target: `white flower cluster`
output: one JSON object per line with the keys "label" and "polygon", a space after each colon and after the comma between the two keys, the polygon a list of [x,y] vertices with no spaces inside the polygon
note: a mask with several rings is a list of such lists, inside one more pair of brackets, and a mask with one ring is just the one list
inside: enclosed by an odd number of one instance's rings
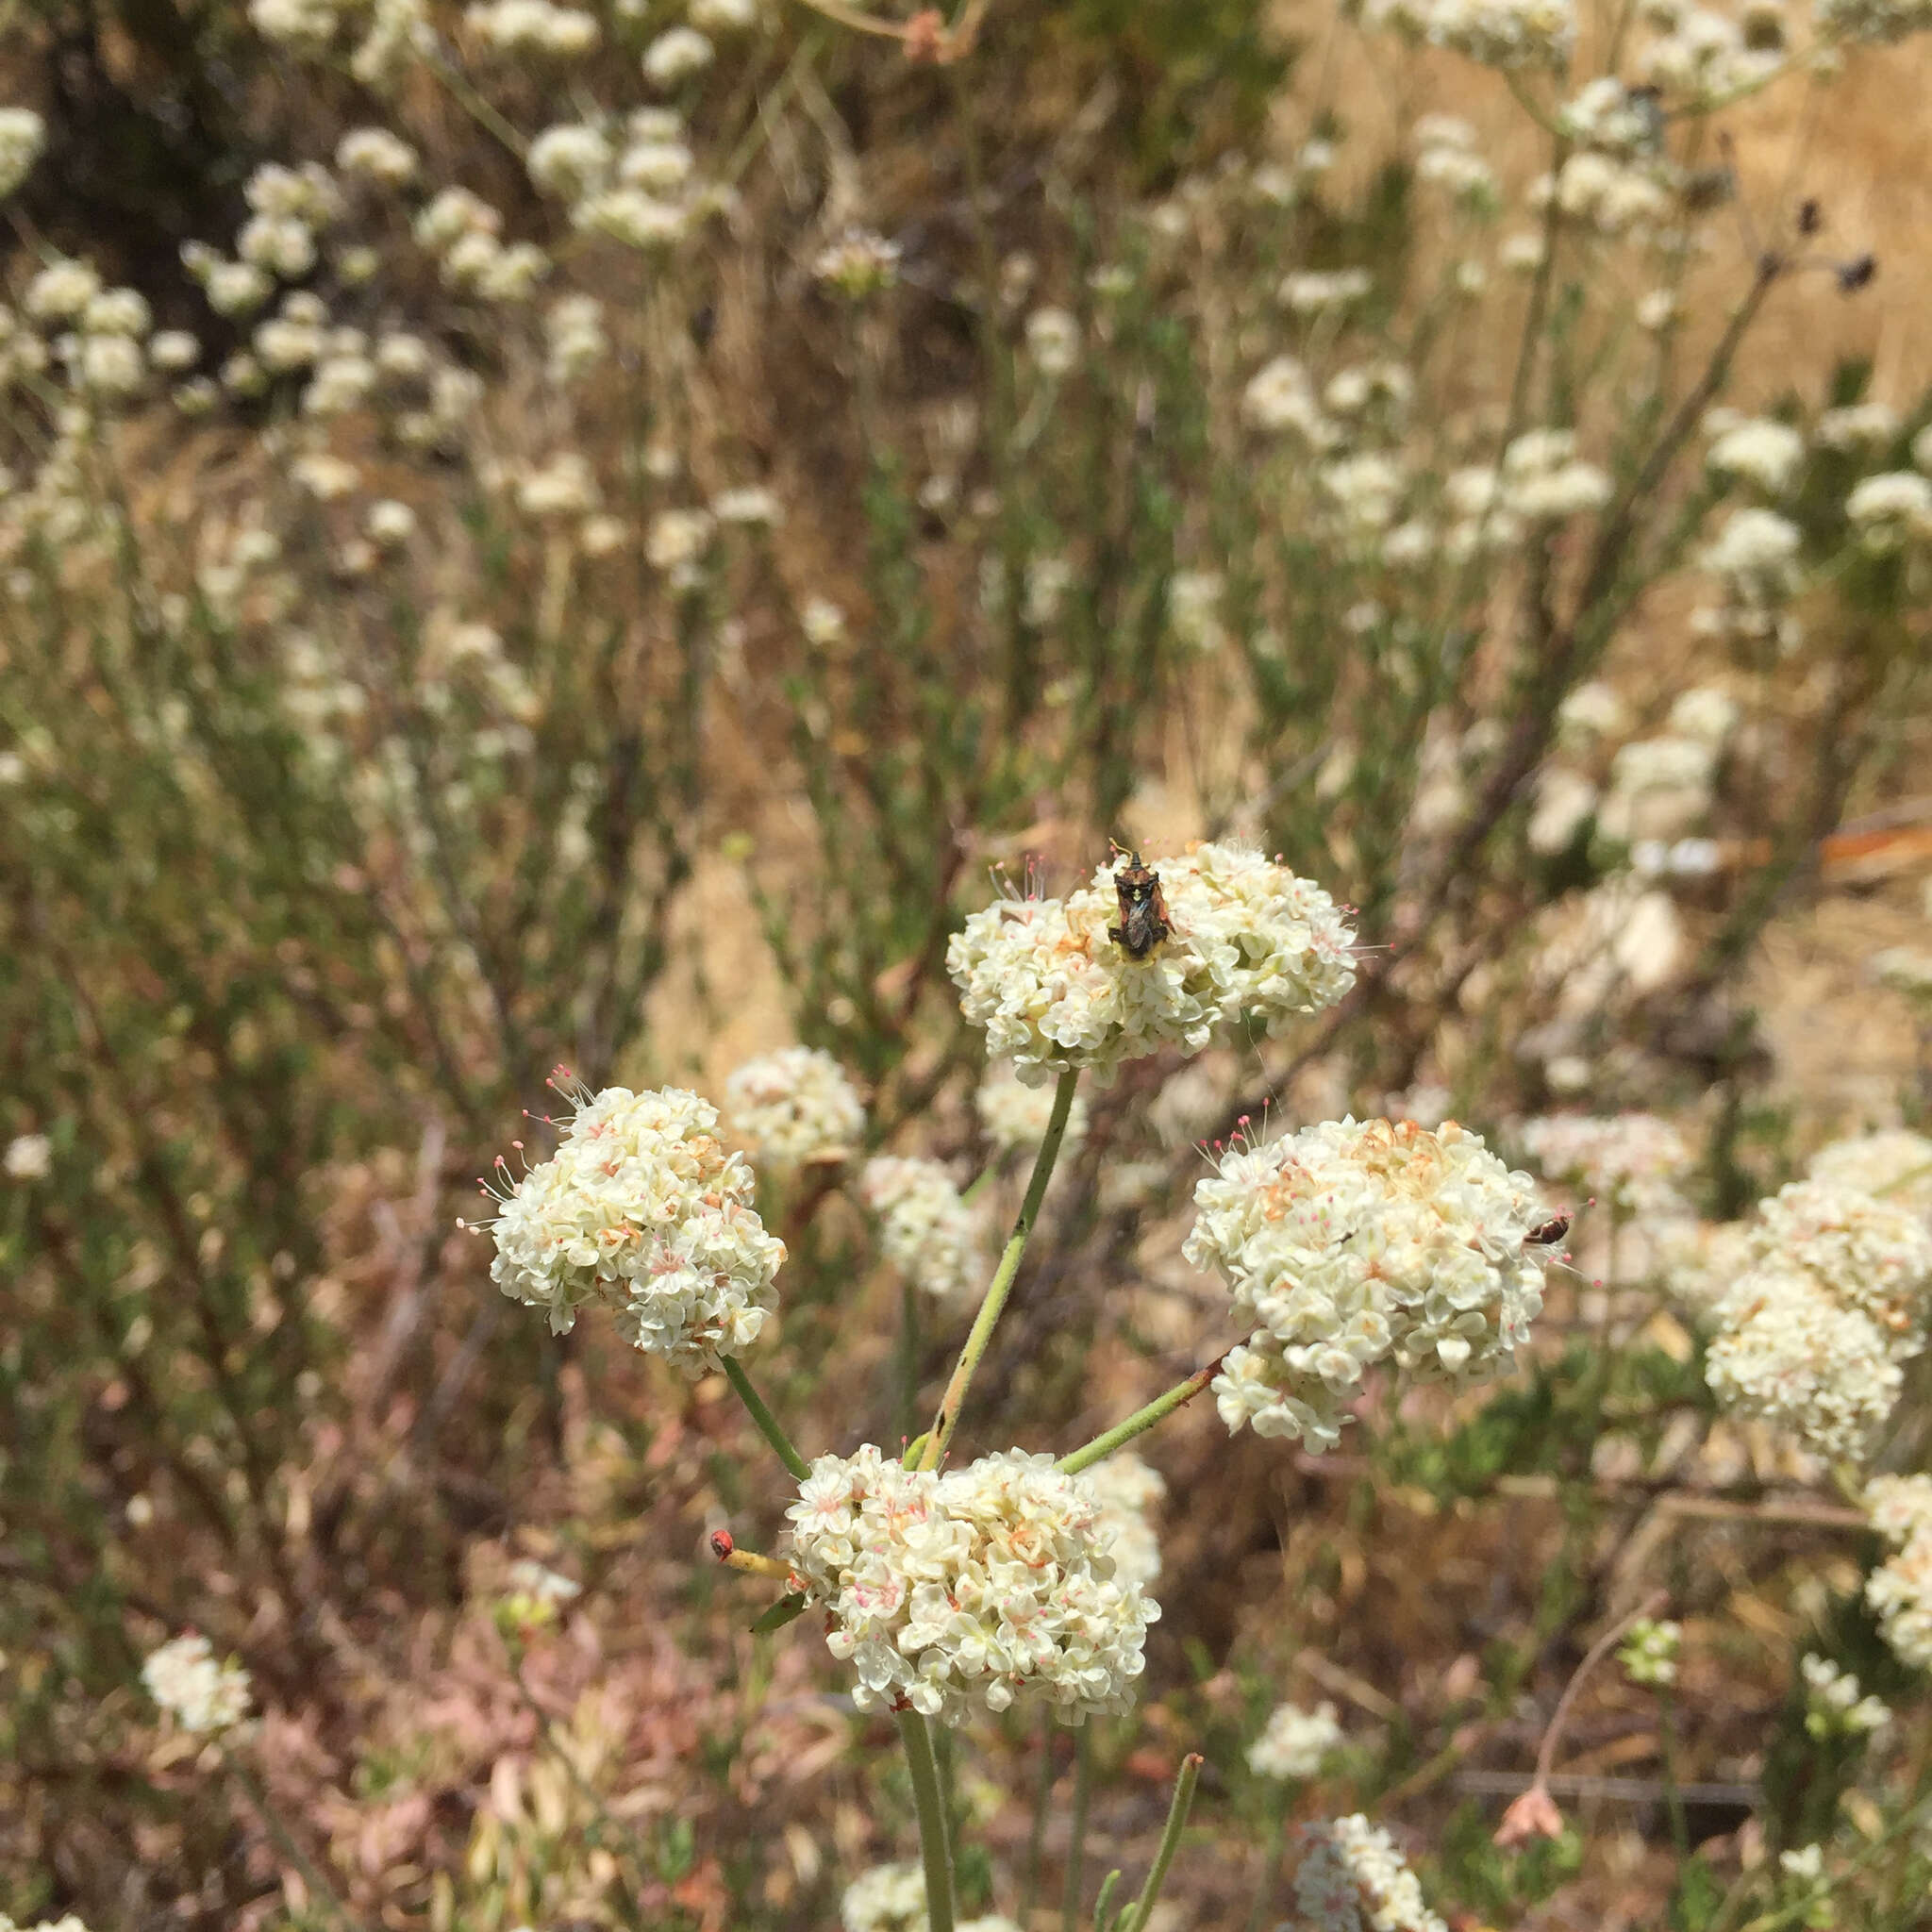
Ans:
{"label": "white flower cluster", "polygon": [[142,1667],[142,1677],[151,1698],[187,1731],[200,1735],[218,1735],[232,1729],[247,1719],[251,1704],[251,1683],[248,1672],[233,1660],[216,1661],[207,1638],[190,1631],[167,1642],[149,1655]]}
{"label": "white flower cluster", "polygon": [[1662,1211],[1679,1205],[1673,1181],[1689,1167],[1689,1152],[1677,1129],[1659,1117],[1640,1111],[1608,1116],[1554,1115],[1523,1122],[1517,1135],[1524,1150],[1548,1177],[1570,1180],[1609,1198],[1620,1208],[1635,1211]]}
{"label": "white flower cluster", "polygon": [[1716,1306],[1719,1331],[1707,1353],[1707,1379],[1723,1408],[1786,1426],[1819,1453],[1831,1457],[1858,1456],[1895,1403],[1903,1374],[1876,1325],[1866,1316],[1836,1300],[1815,1276],[1786,1263],[1760,1263],[1736,1281]]}
{"label": "white flower cluster", "polygon": [[0,1158],[0,1167],[10,1179],[34,1180],[46,1177],[52,1169],[52,1145],[47,1136],[37,1132],[15,1137],[9,1141]]}
{"label": "white flower cluster", "polygon": [[1335,1705],[1324,1701],[1312,1712],[1285,1702],[1272,1712],[1261,1733],[1246,1754],[1249,1766],[1257,1775],[1279,1779],[1307,1779],[1317,1774],[1325,1757],[1343,1742],[1343,1733],[1336,1718]]}
{"label": "white flower cluster", "polygon": [[1891,1720],[1891,1709],[1875,1696],[1861,1696],[1859,1678],[1820,1655],[1808,1654],[1802,1658],[1800,1667],[1807,1688],[1806,1730],[1815,1740],[1869,1735],[1886,1726]]}
{"label": "white flower cluster", "polygon": [[1913,471],[1883,473],[1866,476],[1854,487],[1845,502],[1845,515],[1866,548],[1876,553],[1898,549],[1914,540],[1932,535],[1932,482]]}
{"label": "white flower cluster", "polygon": [[1388,1831],[1372,1825],[1363,1814],[1353,1814],[1304,1831],[1308,1848],[1295,1875],[1297,1905],[1306,1924],[1302,1932],[1446,1932],[1445,1923],[1425,1906],[1419,1882],[1403,1859]]}
{"label": "white flower cluster", "polygon": [[537,53],[561,58],[576,58],[592,51],[600,39],[599,24],[593,14],[553,5],[550,0],[487,0],[487,4],[470,6],[464,12],[464,25],[481,42],[499,54]]}
{"label": "white flower cluster", "polygon": [[871,230],[860,227],[849,227],[819,251],[813,261],[813,275],[819,282],[851,301],[861,301],[891,287],[896,282],[902,246]]}
{"label": "white flower cluster", "polygon": [[724,1090],[728,1117],[759,1163],[779,1171],[793,1171],[807,1164],[838,1162],[847,1158],[865,1133],[865,1113],[862,1102],[838,1061],[826,1052],[794,1045],[745,1061],[727,1077]]}
{"label": "white flower cluster", "polygon": [[1083,1472],[1083,1478],[1100,1507],[1100,1533],[1110,1537],[1115,1578],[1124,1585],[1151,1586],[1161,1571],[1161,1556],[1158,1535],[1149,1520],[1149,1513],[1167,1492],[1167,1483],[1160,1474],[1130,1451],[1119,1451]]}
{"label": "white flower cluster", "polygon": [[[928,1924],[923,1871],[918,1864],[904,1862],[871,1868],[847,1887],[841,1900],[841,1922],[844,1932],[927,1932]],[[958,1923],[958,1932],[1021,1932],[1015,1923],[1000,1915],[989,1915]]]}
{"label": "white flower cluster", "polygon": [[1831,1188],[1859,1191],[1909,1208],[1921,1214],[1932,1214],[1932,1139],[1907,1129],[1889,1129],[1830,1142],[1814,1156],[1807,1168],[1808,1178]]}
{"label": "white flower cluster", "polygon": [[[1001,1150],[1036,1150],[1044,1138],[1053,1108],[1054,1093],[1052,1088],[1024,1084],[1008,1063],[990,1067],[975,1092],[975,1107],[989,1140]],[[1076,1095],[1071,1106],[1062,1140],[1063,1151],[1069,1151],[1085,1138],[1090,1116],[1085,1099]]]}
{"label": "white flower cluster", "polygon": [[0,1932],[89,1932],[84,1923],[76,1914],[67,1914],[58,1921],[43,1919],[37,1922],[31,1926],[21,1925],[4,1911],[0,1911]]}
{"label": "white flower cluster", "polygon": [[1932,1672],[1932,1475],[1919,1474],[1876,1477],[1867,1485],[1863,1498],[1872,1527],[1894,1545],[1897,1552],[1868,1579],[1865,1600],[1879,1619],[1882,1635],[1901,1660],[1914,1668]]}
{"label": "white flower cluster", "polygon": [[639,1094],[616,1086],[594,1095],[565,1081],[556,1084],[575,1108],[556,1155],[528,1171],[506,1196],[491,1228],[496,1249],[491,1275],[507,1296],[547,1311],[552,1333],[568,1331],[581,1304],[600,1300],[615,1309],[621,1332],[639,1349],[662,1355],[689,1374],[710,1370],[755,1340],[774,1304],[774,1277],[786,1254],[782,1243],[766,1232],[751,1205],[755,1177],[741,1154],[727,1152],[716,1136],[717,1110],[695,1093],[674,1089]]}
{"label": "white flower cluster", "polygon": [[41,116],[29,109],[14,107],[0,108],[0,200],[11,195],[26,178],[45,147],[45,125]]}
{"label": "white flower cluster", "polygon": [[1632,1624],[1619,1648],[1619,1659],[1631,1682],[1648,1686],[1668,1686],[1676,1682],[1682,1628],[1675,1621],[1642,1619]]}
{"label": "white flower cluster", "polygon": [[1800,430],[1773,418],[1724,418],[1706,457],[1707,465],[1715,475],[1744,480],[1767,495],[1779,496],[1787,492],[1796,479],[1806,455],[1806,441]]}
{"label": "white flower cluster", "polygon": [[1007,1451],[947,1472],[911,1472],[868,1444],[849,1457],[820,1457],[787,1514],[792,1525],[792,1567],[807,1596],[828,1611],[828,1648],[856,1666],[855,1701],[862,1710],[905,1705],[956,1726],[978,1713],[1003,1711],[1022,1697],[1051,1707],[1063,1723],[1125,1709],[1143,1664],[1144,1635],[1159,1608],[1138,1586],[1119,1581],[1094,1495],[1082,1479],[1058,1473],[1050,1456]]}
{"label": "white flower cluster", "polygon": [[1368,1369],[1385,1359],[1418,1376],[1469,1381],[1506,1371],[1541,1305],[1545,1248],[1528,1239],[1548,1218],[1530,1175],[1512,1172],[1474,1135],[1450,1121],[1432,1133],[1408,1123],[1346,1120],[1310,1126],[1261,1147],[1235,1149],[1196,1189],[1196,1222],[1183,1252],[1196,1266],[1219,1268],[1233,1293],[1235,1320],[1254,1330],[1247,1343],[1231,1351],[1213,1386],[1222,1417],[1232,1431],[1250,1424],[1258,1435],[1300,1438],[1313,1450],[1334,1447]]}
{"label": "white flower cluster", "polygon": [[935,1299],[949,1300],[965,1294],[977,1279],[977,1223],[945,1168],[938,1161],[918,1158],[876,1157],[867,1162],[859,1177],[859,1197],[880,1219],[881,1242],[888,1260],[913,1285]]}
{"label": "white flower cluster", "polygon": [[1332,1005],[1353,985],[1352,931],[1327,893],[1282,866],[1233,845],[1207,844],[1158,867],[1173,931],[1145,958],[1134,959],[1107,936],[1119,908],[1110,867],[1102,867],[1089,885],[1061,899],[1002,900],[969,918],[949,944],[947,962],[968,1021],[986,1029],[990,1054],[1013,1058],[1021,1070],[1091,1068],[1107,1078],[1117,1065],[1172,1045],[1191,1055],[1207,1047],[1216,1031],[1247,1015],[1276,1033],[1293,1017]]}
{"label": "white flower cluster", "polygon": [[1539,67],[1560,72],[1568,67],[1575,41],[1575,18],[1571,0],[1432,0],[1426,10],[1426,37],[1433,44],[1456,51],[1479,63],[1507,72]]}
{"label": "white flower cluster", "polygon": [[845,1932],[924,1932],[928,1923],[923,1869],[915,1862],[898,1862],[870,1868],[846,1887],[841,1900],[841,1921]]}

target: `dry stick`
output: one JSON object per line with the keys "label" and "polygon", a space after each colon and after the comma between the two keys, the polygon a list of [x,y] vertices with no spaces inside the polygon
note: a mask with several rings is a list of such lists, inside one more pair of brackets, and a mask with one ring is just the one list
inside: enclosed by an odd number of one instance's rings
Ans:
{"label": "dry stick", "polygon": [[1051,1115],[1018,1216],[948,1386],[916,1467],[926,1472],[939,1466],[950,1442],[974,1375],[985,1353],[1012,1287],[1064,1137],[1078,1075],[1077,1067],[1060,1072]]}
{"label": "dry stick", "polygon": [[1591,1647],[1567,1684],[1541,1744],[1530,1789],[1547,1791],[1557,1749],[1580,1690],[1596,1665],[1634,1624],[1654,1614],[1669,1601],[1667,1591],[1654,1591],[1637,1608],[1609,1626]]}

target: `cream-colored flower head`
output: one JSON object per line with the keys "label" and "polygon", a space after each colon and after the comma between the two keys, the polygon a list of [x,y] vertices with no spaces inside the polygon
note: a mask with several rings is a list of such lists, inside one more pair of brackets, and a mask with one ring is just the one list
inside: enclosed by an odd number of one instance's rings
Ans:
{"label": "cream-colored flower head", "polygon": [[1324,1759],[1344,1740],[1333,1703],[1324,1702],[1313,1712],[1285,1702],[1271,1714],[1262,1732],[1247,1753],[1249,1766],[1257,1774],[1278,1779],[1307,1779],[1317,1774]]}
{"label": "cream-colored flower head", "polygon": [[835,1163],[849,1158],[863,1138],[866,1113],[857,1091],[835,1058],[822,1051],[795,1045],[753,1058],[736,1069],[725,1081],[726,1112],[733,1126],[750,1145],[758,1163],[774,1171],[792,1171],[810,1163]]}
{"label": "cream-colored flower head", "polygon": [[[1024,1084],[1009,1064],[990,1066],[975,1093],[975,1107],[989,1140],[1001,1150],[1032,1152],[1044,1139],[1053,1108],[1054,1095],[1051,1088]],[[1062,1140],[1062,1152],[1069,1152],[1085,1138],[1090,1117],[1085,1100],[1077,1094],[1072,1103]]]}
{"label": "cream-colored flower head", "polygon": [[1111,1536],[1116,1579],[1147,1588],[1158,1577],[1161,1567],[1159,1541],[1149,1515],[1168,1491],[1163,1476],[1131,1451],[1118,1451],[1081,1474],[1101,1509],[1101,1533]]}
{"label": "cream-colored flower head", "polygon": [[1524,1150],[1550,1178],[1572,1181],[1614,1199],[1620,1206],[1634,1209],[1663,1209],[1678,1205],[1673,1182],[1690,1166],[1689,1151],[1676,1128],[1657,1116],[1635,1112],[1609,1116],[1555,1115],[1524,1121],[1517,1135]]}
{"label": "cream-colored flower head", "polygon": [[867,1161],[859,1177],[859,1194],[866,1207],[879,1217],[881,1244],[888,1259],[914,1286],[938,1300],[960,1297],[978,1280],[977,1223],[943,1165],[926,1158],[881,1156]]}
{"label": "cream-colored flower head", "polygon": [[695,1093],[675,1089],[639,1094],[616,1086],[595,1095],[561,1073],[551,1083],[574,1108],[556,1156],[528,1170],[500,1200],[491,1277],[507,1296],[546,1310],[553,1333],[566,1332],[587,1302],[611,1307],[622,1333],[640,1350],[660,1354],[689,1374],[709,1371],[754,1341],[775,1303],[774,1279],[785,1255],[783,1243],[767,1233],[752,1206],[755,1176],[741,1155],[727,1151],[716,1135],[717,1110]]}
{"label": "cream-colored flower head", "polygon": [[1369,1367],[1386,1359],[1415,1377],[1472,1381],[1505,1372],[1541,1306],[1547,1246],[1530,1239],[1549,1218],[1530,1175],[1512,1172],[1474,1135],[1451,1121],[1432,1132],[1408,1124],[1348,1119],[1311,1126],[1260,1147],[1237,1146],[1196,1188],[1196,1222],[1183,1252],[1196,1266],[1219,1270],[1232,1291],[1235,1320],[1253,1331],[1247,1343],[1230,1352],[1213,1389],[1229,1429],[1301,1439],[1316,1450],[1334,1446]]}
{"label": "cream-colored flower head", "polygon": [[1866,1315],[1837,1301],[1809,1272],[1766,1263],[1737,1279],[1718,1307],[1719,1330],[1707,1355],[1706,1376],[1723,1409],[1786,1427],[1819,1454],[1833,1457],[1862,1455],[1898,1396],[1903,1374],[1878,1326]]}
{"label": "cream-colored flower head", "polygon": [[1371,1824],[1363,1814],[1356,1814],[1303,1829],[1307,1849],[1296,1875],[1296,1896],[1305,1932],[1446,1932],[1444,1922],[1425,1906],[1418,1880],[1405,1863],[1388,1832]]}
{"label": "cream-colored flower head", "polygon": [[191,1631],[166,1642],[149,1655],[142,1669],[142,1681],[154,1702],[191,1733],[215,1736],[234,1729],[247,1719],[251,1706],[251,1683],[248,1672],[234,1660],[217,1661],[207,1638]]}
{"label": "cream-colored flower head", "polygon": [[827,1612],[828,1647],[856,1669],[855,1701],[862,1710],[907,1706],[953,1725],[1022,1703],[1051,1708],[1063,1723],[1125,1709],[1143,1667],[1144,1634],[1159,1611],[1139,1586],[1120,1581],[1092,1492],[1080,1478],[1060,1474],[1050,1456],[1007,1451],[955,1470],[912,1472],[869,1444],[848,1457],[820,1457],[791,1508],[793,1573],[808,1599]]}
{"label": "cream-colored flower head", "polygon": [[1873,1528],[1895,1544],[1897,1553],[1869,1577],[1866,1591],[1867,1603],[1879,1617],[1881,1633],[1901,1660],[1919,1670],[1932,1672],[1932,1474],[1879,1476],[1867,1484],[1864,1500]]}
{"label": "cream-colored flower head", "polygon": [[840,1910],[843,1932],[924,1932],[928,1924],[923,1870],[916,1862],[896,1862],[874,1867],[863,1873],[846,1888],[841,1897]]}
{"label": "cream-colored flower head", "polygon": [[1932,1228],[1907,1206],[1856,1190],[1811,1179],[1790,1183],[1761,1204],[1752,1236],[1754,1252],[1764,1263],[1806,1269],[1839,1302],[1870,1317],[1884,1334],[1896,1359],[1919,1354],[1925,1345],[1928,1312],[1932,1314]]}
{"label": "cream-colored flower head", "polygon": [[1108,935],[1119,916],[1112,865],[1098,868],[1091,883],[1062,899],[1001,900],[970,917],[949,945],[948,963],[967,1019],[985,1030],[990,1054],[1013,1058],[1023,1079],[1070,1068],[1091,1068],[1105,1080],[1121,1064],[1168,1047],[1197,1054],[1222,1030],[1245,1018],[1271,1033],[1341,998],[1355,982],[1351,930],[1327,892],[1274,862],[1233,845],[1202,844],[1184,857],[1156,861],[1173,931],[1143,958],[1133,958]]}

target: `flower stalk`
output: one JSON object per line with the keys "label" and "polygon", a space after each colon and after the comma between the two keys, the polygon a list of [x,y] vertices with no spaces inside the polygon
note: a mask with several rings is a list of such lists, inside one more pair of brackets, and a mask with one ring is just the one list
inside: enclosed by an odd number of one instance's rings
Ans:
{"label": "flower stalk", "polygon": [[946,1390],[917,1465],[922,1470],[937,1469],[948,1447],[973,1378],[988,1348],[994,1328],[1008,1300],[1062,1143],[1078,1077],[1078,1068],[1067,1068],[1059,1074],[1051,1115],[1018,1216]]}
{"label": "flower stalk", "polygon": [[723,1358],[724,1371],[754,1422],[792,1476],[802,1482],[809,1475],[809,1467],[757,1391],[738,1360],[730,1356]]}
{"label": "flower stalk", "polygon": [[1139,1435],[1145,1432],[1207,1389],[1223,1366],[1227,1351],[1224,1353],[1090,1442],[1061,1457],[1057,1465],[1063,1474],[1077,1474],[1106,1458]]}
{"label": "flower stalk", "polygon": [[910,1778],[919,1829],[925,1885],[929,1932],[955,1932],[954,1875],[949,1829],[926,1719],[917,1711],[906,1707],[896,1713]]}

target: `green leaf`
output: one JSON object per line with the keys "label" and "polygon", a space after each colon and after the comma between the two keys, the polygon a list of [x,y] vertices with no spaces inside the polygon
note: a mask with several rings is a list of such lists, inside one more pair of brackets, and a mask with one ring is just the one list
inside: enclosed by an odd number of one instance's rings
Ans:
{"label": "green leaf", "polygon": [[754,1634],[769,1634],[784,1627],[803,1614],[807,1607],[807,1598],[803,1593],[790,1592],[774,1604],[757,1619],[750,1627]]}

